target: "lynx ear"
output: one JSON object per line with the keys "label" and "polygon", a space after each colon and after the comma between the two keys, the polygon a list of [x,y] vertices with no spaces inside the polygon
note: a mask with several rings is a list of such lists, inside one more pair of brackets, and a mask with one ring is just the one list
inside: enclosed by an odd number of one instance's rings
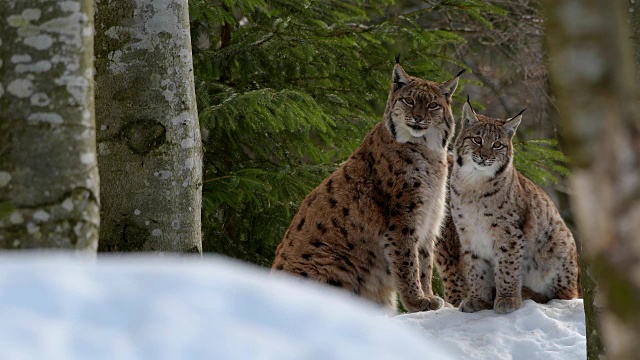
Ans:
{"label": "lynx ear", "polygon": [[393,70],[393,74],[392,79],[394,86],[394,91],[399,89],[401,88],[410,82],[409,76],[408,75],[404,70],[399,63],[396,63]]}
{"label": "lynx ear", "polygon": [[522,118],[522,114],[526,111],[526,108],[519,113],[513,117],[507,120],[503,126],[503,127],[507,133],[507,135],[511,138],[513,138],[517,128],[521,122]]}
{"label": "lynx ear", "polygon": [[456,76],[449,80],[445,82],[440,84],[439,89],[440,87],[440,93],[446,98],[447,102],[450,102],[453,95],[458,85],[459,78],[466,70],[462,69]]}
{"label": "lynx ear", "polygon": [[467,102],[464,103],[462,111],[462,128],[465,129],[474,125],[478,123],[479,121],[469,101],[469,99],[467,96]]}

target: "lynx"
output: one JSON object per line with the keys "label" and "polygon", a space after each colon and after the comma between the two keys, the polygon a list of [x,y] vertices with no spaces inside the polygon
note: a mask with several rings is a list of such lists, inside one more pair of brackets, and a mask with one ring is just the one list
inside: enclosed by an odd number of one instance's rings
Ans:
{"label": "lynx", "polygon": [[341,288],[379,304],[395,309],[397,291],[405,308],[411,312],[437,309],[443,306],[443,299],[433,295],[431,284],[433,243],[439,231],[444,211],[447,175],[446,149],[454,131],[455,122],[449,106],[461,72],[449,81],[438,83],[409,76],[397,63],[393,69],[392,84],[382,122],[374,127],[349,159],[305,198],[277,250],[272,269],[287,272]]}
{"label": "lynx", "polygon": [[578,297],[578,258],[574,239],[549,196],[539,187],[519,173],[513,165],[513,148],[512,139],[522,118],[522,113],[505,120],[495,119],[475,114],[468,101],[463,107],[462,126],[454,144],[454,161],[450,185],[451,214],[460,240],[463,266],[469,288],[467,296],[460,305],[460,311],[471,312],[494,308],[497,313],[509,313],[522,307],[522,292],[534,292],[539,301],[554,299],[570,299]]}
{"label": "lynx", "polygon": [[[444,301],[457,308],[466,295],[467,286],[460,252],[460,242],[451,215],[450,207],[447,203],[441,234],[436,239],[434,250],[434,261],[441,278],[444,289]],[[451,174],[453,163],[453,158],[450,153],[448,157],[449,175]]]}
{"label": "lynx", "polygon": [[[443,228],[435,243],[434,252],[434,262],[441,278],[444,289],[444,297],[445,305],[449,304],[453,307],[459,307],[460,303],[467,297],[468,287],[466,280],[465,271],[463,265],[460,242],[455,225],[451,216],[450,206],[447,206],[443,223]],[[522,291],[522,299],[530,299],[540,303],[545,303],[549,301],[547,297],[536,293],[530,289],[523,286]],[[450,154],[448,158],[449,168],[449,174],[450,176],[453,164],[453,158]]]}

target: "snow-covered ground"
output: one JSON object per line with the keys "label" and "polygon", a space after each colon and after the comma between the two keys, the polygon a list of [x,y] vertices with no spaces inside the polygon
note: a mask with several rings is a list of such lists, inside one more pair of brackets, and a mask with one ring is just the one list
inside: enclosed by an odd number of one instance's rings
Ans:
{"label": "snow-covered ground", "polygon": [[442,309],[434,312],[416,313],[397,316],[401,321],[409,324],[423,334],[424,338],[434,341],[446,348],[454,358],[470,360],[475,359],[551,360],[574,359],[586,359],[585,317],[582,298],[570,301],[554,300],[547,304],[541,305],[529,300],[525,301],[525,307],[508,315],[500,315],[491,310],[470,314],[461,313],[458,309]]}
{"label": "snow-covered ground", "polygon": [[0,359],[211,359],[234,360],[271,359],[443,359],[585,359],[584,320],[580,301],[556,302],[543,307],[529,302],[524,309],[503,317],[490,311],[465,316],[453,309],[394,317],[336,290],[282,276],[269,276],[265,271],[218,257],[208,257],[204,259],[158,257],[154,258],[128,257],[101,259],[96,262],[49,254],[36,256],[0,256]]}

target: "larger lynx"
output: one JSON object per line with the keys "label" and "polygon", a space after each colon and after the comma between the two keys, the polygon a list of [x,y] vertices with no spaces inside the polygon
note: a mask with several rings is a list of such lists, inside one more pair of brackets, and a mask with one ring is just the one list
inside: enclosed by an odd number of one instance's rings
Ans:
{"label": "larger lynx", "polygon": [[451,97],[457,86],[459,75],[444,83],[437,83],[408,76],[400,65],[396,64],[393,71],[393,82],[387,102],[383,120],[368,133],[362,144],[339,169],[334,172],[306,197],[277,250],[273,269],[285,271],[339,287],[375,302],[395,309],[397,290],[406,309],[413,312],[443,307],[443,299],[433,295],[431,283],[433,245],[443,217],[447,176],[446,149],[454,131],[455,122],[450,109]]}
{"label": "larger lynx", "polygon": [[450,185],[451,197],[451,214],[460,239],[462,259],[469,288],[467,297],[460,305],[461,311],[470,312],[493,308],[499,313],[508,313],[522,307],[522,292],[525,287],[535,293],[537,298],[556,299],[570,299],[578,297],[578,260],[574,239],[548,195],[539,187],[519,173],[512,164],[513,153],[512,138],[522,118],[521,114],[506,120],[492,119],[475,113],[466,102],[463,108],[462,128],[454,144],[454,162]]}

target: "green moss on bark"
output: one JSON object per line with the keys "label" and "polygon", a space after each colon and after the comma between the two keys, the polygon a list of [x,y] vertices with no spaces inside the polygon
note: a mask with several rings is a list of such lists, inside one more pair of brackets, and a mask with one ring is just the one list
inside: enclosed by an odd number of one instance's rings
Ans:
{"label": "green moss on bark", "polygon": [[83,0],[62,2],[53,0],[9,0],[0,3],[0,40],[2,44],[0,55],[0,79],[3,89],[0,102],[0,203],[11,203],[13,211],[4,211],[0,218],[0,246],[7,248],[70,248],[92,253],[97,247],[98,219],[98,177],[95,149],[95,127],[93,113],[93,0]]}

